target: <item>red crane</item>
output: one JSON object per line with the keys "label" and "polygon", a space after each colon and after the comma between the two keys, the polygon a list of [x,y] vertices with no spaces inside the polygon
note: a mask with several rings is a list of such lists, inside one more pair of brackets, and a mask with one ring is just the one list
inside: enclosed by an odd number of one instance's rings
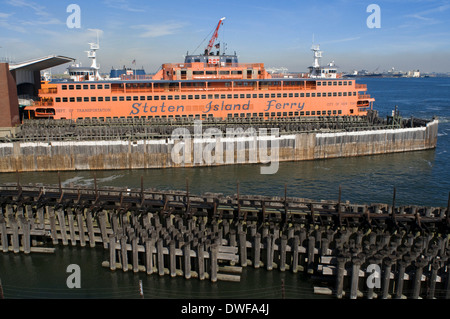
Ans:
{"label": "red crane", "polygon": [[220,27],[223,23],[223,20],[225,20],[225,17],[224,17],[220,19],[218,24],[211,39],[210,40],[208,45],[206,49],[205,50],[205,55],[209,55],[211,50],[212,50],[214,43],[218,36],[218,32]]}

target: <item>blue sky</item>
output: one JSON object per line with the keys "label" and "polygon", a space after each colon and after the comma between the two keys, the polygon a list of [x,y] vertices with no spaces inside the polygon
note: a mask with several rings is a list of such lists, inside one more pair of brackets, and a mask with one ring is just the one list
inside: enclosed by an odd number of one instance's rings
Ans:
{"label": "blue sky", "polygon": [[[219,40],[227,45],[228,53],[237,52],[241,62],[263,62],[268,67],[286,67],[291,71],[305,71],[312,62],[311,44],[313,36],[324,52],[323,64],[334,60],[342,72],[365,68],[369,71],[395,69],[404,71],[416,69],[426,72],[450,72],[450,0],[399,0],[385,1],[339,0],[279,1],[229,0],[225,1],[181,0],[158,1],[124,0],[76,1],[0,0],[0,56],[7,56],[19,61],[54,54],[72,57],[87,65],[86,51],[89,43],[96,41],[96,30],[100,30],[100,49],[98,57],[102,72],[109,72],[111,67],[131,66],[131,62],[135,59],[138,66],[143,66],[147,72],[155,72],[163,62],[183,62],[183,56],[187,51],[201,53],[207,45],[207,40],[221,17],[227,17],[219,33]],[[66,21],[70,13],[65,10],[72,3],[79,5],[81,12],[81,28],[68,28]],[[370,14],[366,9],[371,3],[379,5],[381,12],[381,28],[368,28],[366,21]]]}

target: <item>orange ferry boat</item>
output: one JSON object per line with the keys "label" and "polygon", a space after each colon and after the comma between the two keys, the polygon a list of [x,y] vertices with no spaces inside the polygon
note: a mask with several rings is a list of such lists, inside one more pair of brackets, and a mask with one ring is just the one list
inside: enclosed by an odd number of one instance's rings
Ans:
{"label": "orange ferry boat", "polygon": [[[222,17],[203,55],[186,55],[184,63],[171,63],[163,64],[161,70],[153,75],[123,75],[119,78],[101,79],[96,61],[96,52],[99,48],[98,43],[90,43],[90,50],[87,55],[92,61],[91,67],[83,67],[77,66],[69,68],[70,80],[56,80],[42,81],[39,93],[39,101],[25,108],[25,117],[63,119],[96,118],[101,119],[127,117],[152,118],[229,118],[242,117],[279,118],[313,116],[362,116],[367,114],[367,110],[372,108],[374,99],[366,93],[367,89],[366,85],[355,83],[355,80],[342,78],[332,62],[323,68],[319,63],[322,53],[318,45],[313,45],[314,63],[309,68],[309,74],[301,75],[290,75],[270,74],[265,68],[263,63],[238,63],[237,55],[214,54],[212,50],[220,27],[224,19]],[[215,44],[216,49],[221,44]]]}

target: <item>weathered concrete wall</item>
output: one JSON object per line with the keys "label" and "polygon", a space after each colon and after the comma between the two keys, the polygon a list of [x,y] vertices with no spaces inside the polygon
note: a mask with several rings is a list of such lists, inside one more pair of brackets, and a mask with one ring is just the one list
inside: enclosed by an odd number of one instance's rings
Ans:
{"label": "weathered concrete wall", "polygon": [[[295,161],[368,155],[429,149],[436,148],[438,120],[428,123],[426,127],[352,132],[318,133],[307,133],[284,135],[277,137],[229,137],[217,139],[205,138],[182,141],[169,139],[159,140],[122,141],[71,141],[45,142],[16,142],[0,144],[0,172],[31,171],[129,169],[204,166],[243,163],[270,163],[276,160],[283,161]],[[262,148],[268,139],[278,143],[278,154],[272,153],[266,154]],[[239,152],[237,147],[238,143],[243,143],[245,155]],[[205,154],[213,156],[210,161],[205,160]],[[233,151],[227,150],[227,145],[233,147]],[[179,153],[178,157],[172,156]]]}

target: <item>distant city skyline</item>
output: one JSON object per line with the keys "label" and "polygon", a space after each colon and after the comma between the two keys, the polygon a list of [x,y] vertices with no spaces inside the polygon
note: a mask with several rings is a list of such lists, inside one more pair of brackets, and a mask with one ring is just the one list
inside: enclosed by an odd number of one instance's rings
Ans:
{"label": "distant city skyline", "polygon": [[[225,3],[216,1],[187,1],[173,0],[168,2],[132,0],[84,1],[60,1],[0,0],[0,57],[10,58],[18,62],[50,55],[61,55],[75,58],[84,65],[89,65],[86,53],[89,42],[96,42],[98,33],[100,46],[98,58],[102,73],[109,73],[111,67],[143,67],[147,73],[156,72],[163,63],[183,62],[185,53],[202,53],[220,18],[227,17],[219,33],[219,40],[223,49],[226,43],[227,53],[237,53],[242,63],[258,62],[265,63],[267,68],[279,68],[284,67],[293,72],[307,71],[312,62],[311,43],[319,44],[323,51],[322,66],[334,60],[340,72],[365,69],[370,72],[381,72],[394,68],[399,71],[419,70],[423,72],[450,72],[450,1],[420,0],[364,1],[360,0],[264,1],[247,0],[243,1],[229,0]],[[375,3],[380,9],[380,28],[369,28],[367,20],[372,13],[367,11],[367,7]],[[67,11],[69,4],[76,4],[80,9],[79,27],[70,27],[67,22],[72,13]],[[54,69],[63,71],[68,65]]]}

